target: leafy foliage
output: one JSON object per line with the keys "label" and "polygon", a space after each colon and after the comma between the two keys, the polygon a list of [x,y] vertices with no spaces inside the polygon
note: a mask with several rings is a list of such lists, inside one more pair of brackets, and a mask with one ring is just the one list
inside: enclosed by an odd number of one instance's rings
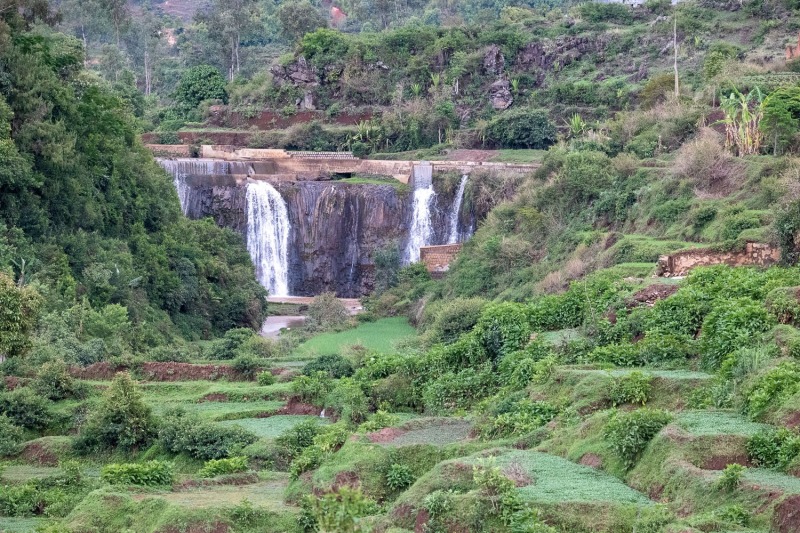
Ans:
{"label": "leafy foliage", "polygon": [[6,414],[0,414],[0,457],[14,455],[20,450],[23,439],[23,432],[21,428],[15,425],[11,419]]}
{"label": "leafy foliage", "polygon": [[256,435],[236,425],[226,426],[212,423],[202,422],[196,416],[192,416],[182,411],[172,411],[165,416],[158,433],[159,442],[167,450],[174,453],[185,453],[194,458],[206,460],[219,459],[235,456],[246,446],[258,440]]}
{"label": "leafy foliage", "polygon": [[199,477],[211,478],[223,475],[247,471],[248,467],[248,462],[246,457],[232,457],[221,459],[213,459],[206,461],[203,467],[198,473]]}
{"label": "leafy foliage", "polygon": [[792,460],[800,454],[800,435],[795,431],[785,428],[771,428],[759,432],[749,438],[746,446],[748,456],[755,466],[770,468],[786,468]]}
{"label": "leafy foliage", "polygon": [[612,385],[610,393],[612,404],[616,406],[629,403],[645,405],[651,393],[653,376],[638,371],[634,371],[629,374],[615,379]]}
{"label": "leafy foliage", "polygon": [[672,418],[670,414],[664,411],[646,408],[642,408],[628,413],[616,413],[606,425],[604,434],[612,449],[624,462],[629,467],[633,466],[650,441]]}
{"label": "leafy foliage", "polygon": [[173,95],[176,101],[183,105],[188,109],[195,109],[203,100],[220,100],[224,103],[227,102],[226,82],[223,76],[215,67],[208,65],[199,65],[188,69],[182,75]]}
{"label": "leafy foliage", "polygon": [[113,463],[105,465],[101,472],[101,480],[107,483],[114,484],[123,484],[153,486],[159,486],[171,484],[173,477],[173,468],[171,464],[163,461],[149,461],[144,463]]}

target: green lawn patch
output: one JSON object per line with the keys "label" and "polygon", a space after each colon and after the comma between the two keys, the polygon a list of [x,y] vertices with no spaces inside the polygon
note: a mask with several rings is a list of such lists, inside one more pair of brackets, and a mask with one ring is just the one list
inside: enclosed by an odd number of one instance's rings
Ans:
{"label": "green lawn patch", "polygon": [[398,342],[415,335],[415,330],[404,317],[391,317],[361,324],[355,328],[340,332],[322,334],[314,337],[299,346],[293,353],[293,357],[299,358],[336,353],[341,353],[346,346],[361,345],[370,350],[383,353],[391,353]]}
{"label": "green lawn patch", "polygon": [[9,465],[2,470],[2,475],[0,475],[0,481],[8,483],[23,483],[30,480],[37,479],[42,479],[60,473],[61,469],[57,467],[44,467],[25,465]]}
{"label": "green lawn patch", "polygon": [[472,424],[468,421],[462,419],[446,418],[419,418],[402,424],[399,429],[406,431],[385,444],[392,446],[404,446],[420,444],[426,444],[438,446],[442,446],[467,439],[472,428]]}
{"label": "green lawn patch", "polygon": [[750,436],[765,428],[769,425],[752,422],[732,411],[701,410],[699,411],[687,411],[677,415],[676,420],[679,426],[695,436],[733,435]]}
{"label": "green lawn patch", "polygon": [[219,424],[228,426],[233,425],[240,426],[262,438],[276,438],[300,423],[309,420],[319,420],[319,423],[324,424],[330,423],[330,419],[323,419],[317,416],[303,415],[276,415],[265,418],[244,418],[220,422]]}
{"label": "green lawn patch", "polygon": [[41,518],[22,518],[0,517],[0,533],[25,533],[33,531],[39,526],[43,524],[46,520]]}
{"label": "green lawn patch", "polygon": [[526,163],[537,162],[541,161],[547,152],[546,150],[526,149],[502,149],[497,151],[497,155],[491,158],[490,162]]}
{"label": "green lawn patch", "polygon": [[256,508],[279,512],[292,511],[296,509],[284,503],[283,494],[288,482],[288,474],[280,473],[275,473],[272,480],[249,485],[233,486],[219,486],[205,487],[187,491],[164,493],[156,496],[148,495],[138,495],[135,499],[145,499],[154,497],[165,500],[173,505],[194,509],[213,508],[228,508],[238,505],[245,499],[249,500]]}

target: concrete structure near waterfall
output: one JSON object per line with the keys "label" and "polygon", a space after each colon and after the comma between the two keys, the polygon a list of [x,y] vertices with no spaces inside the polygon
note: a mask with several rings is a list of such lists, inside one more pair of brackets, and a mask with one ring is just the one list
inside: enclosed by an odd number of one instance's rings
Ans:
{"label": "concrete structure near waterfall", "polygon": [[453,244],[426,246],[420,248],[420,260],[434,279],[439,279],[443,277],[449,269],[450,264],[454,261],[456,257],[461,250],[463,244]]}

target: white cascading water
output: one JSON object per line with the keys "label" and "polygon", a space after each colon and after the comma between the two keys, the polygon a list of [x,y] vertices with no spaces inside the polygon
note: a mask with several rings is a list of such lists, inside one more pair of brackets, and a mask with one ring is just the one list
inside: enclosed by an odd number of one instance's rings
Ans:
{"label": "white cascading water", "polygon": [[432,165],[419,165],[414,167],[414,189],[412,205],[412,217],[408,241],[405,254],[405,262],[408,264],[420,261],[420,247],[428,245],[433,234],[433,228],[431,218],[431,207],[436,194],[433,188],[432,179]]}
{"label": "white cascading water", "polygon": [[247,247],[254,264],[258,281],[268,290],[271,296],[289,296],[288,275],[288,248],[290,225],[286,203],[275,188],[263,181],[248,183],[246,195],[247,213]]}
{"label": "white cascading water", "polygon": [[450,231],[447,244],[454,244],[459,242],[460,233],[459,232],[459,217],[468,176],[464,174],[460,181],[449,216],[449,223]]}
{"label": "white cascading water", "polygon": [[168,172],[173,176],[173,182],[178,194],[183,214],[186,216],[190,201],[191,189],[185,182],[185,178],[190,175],[202,175],[225,174],[230,173],[230,163],[226,161],[210,159],[188,158],[181,158],[179,159],[158,159],[159,164]]}

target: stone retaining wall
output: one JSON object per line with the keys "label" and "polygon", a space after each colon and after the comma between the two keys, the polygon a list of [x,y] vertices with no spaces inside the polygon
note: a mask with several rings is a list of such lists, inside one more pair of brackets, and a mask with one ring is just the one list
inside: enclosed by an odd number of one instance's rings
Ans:
{"label": "stone retaining wall", "polygon": [[704,249],[692,249],[660,257],[658,261],[657,275],[665,277],[683,276],[696,267],[723,264],[731,266],[769,266],[780,262],[780,250],[768,244],[752,242],[748,242],[743,251],[720,252]]}
{"label": "stone retaining wall", "polygon": [[462,248],[462,244],[447,244],[449,245],[428,246],[420,248],[420,258],[433,278],[440,278],[449,270],[449,266],[455,258]]}

